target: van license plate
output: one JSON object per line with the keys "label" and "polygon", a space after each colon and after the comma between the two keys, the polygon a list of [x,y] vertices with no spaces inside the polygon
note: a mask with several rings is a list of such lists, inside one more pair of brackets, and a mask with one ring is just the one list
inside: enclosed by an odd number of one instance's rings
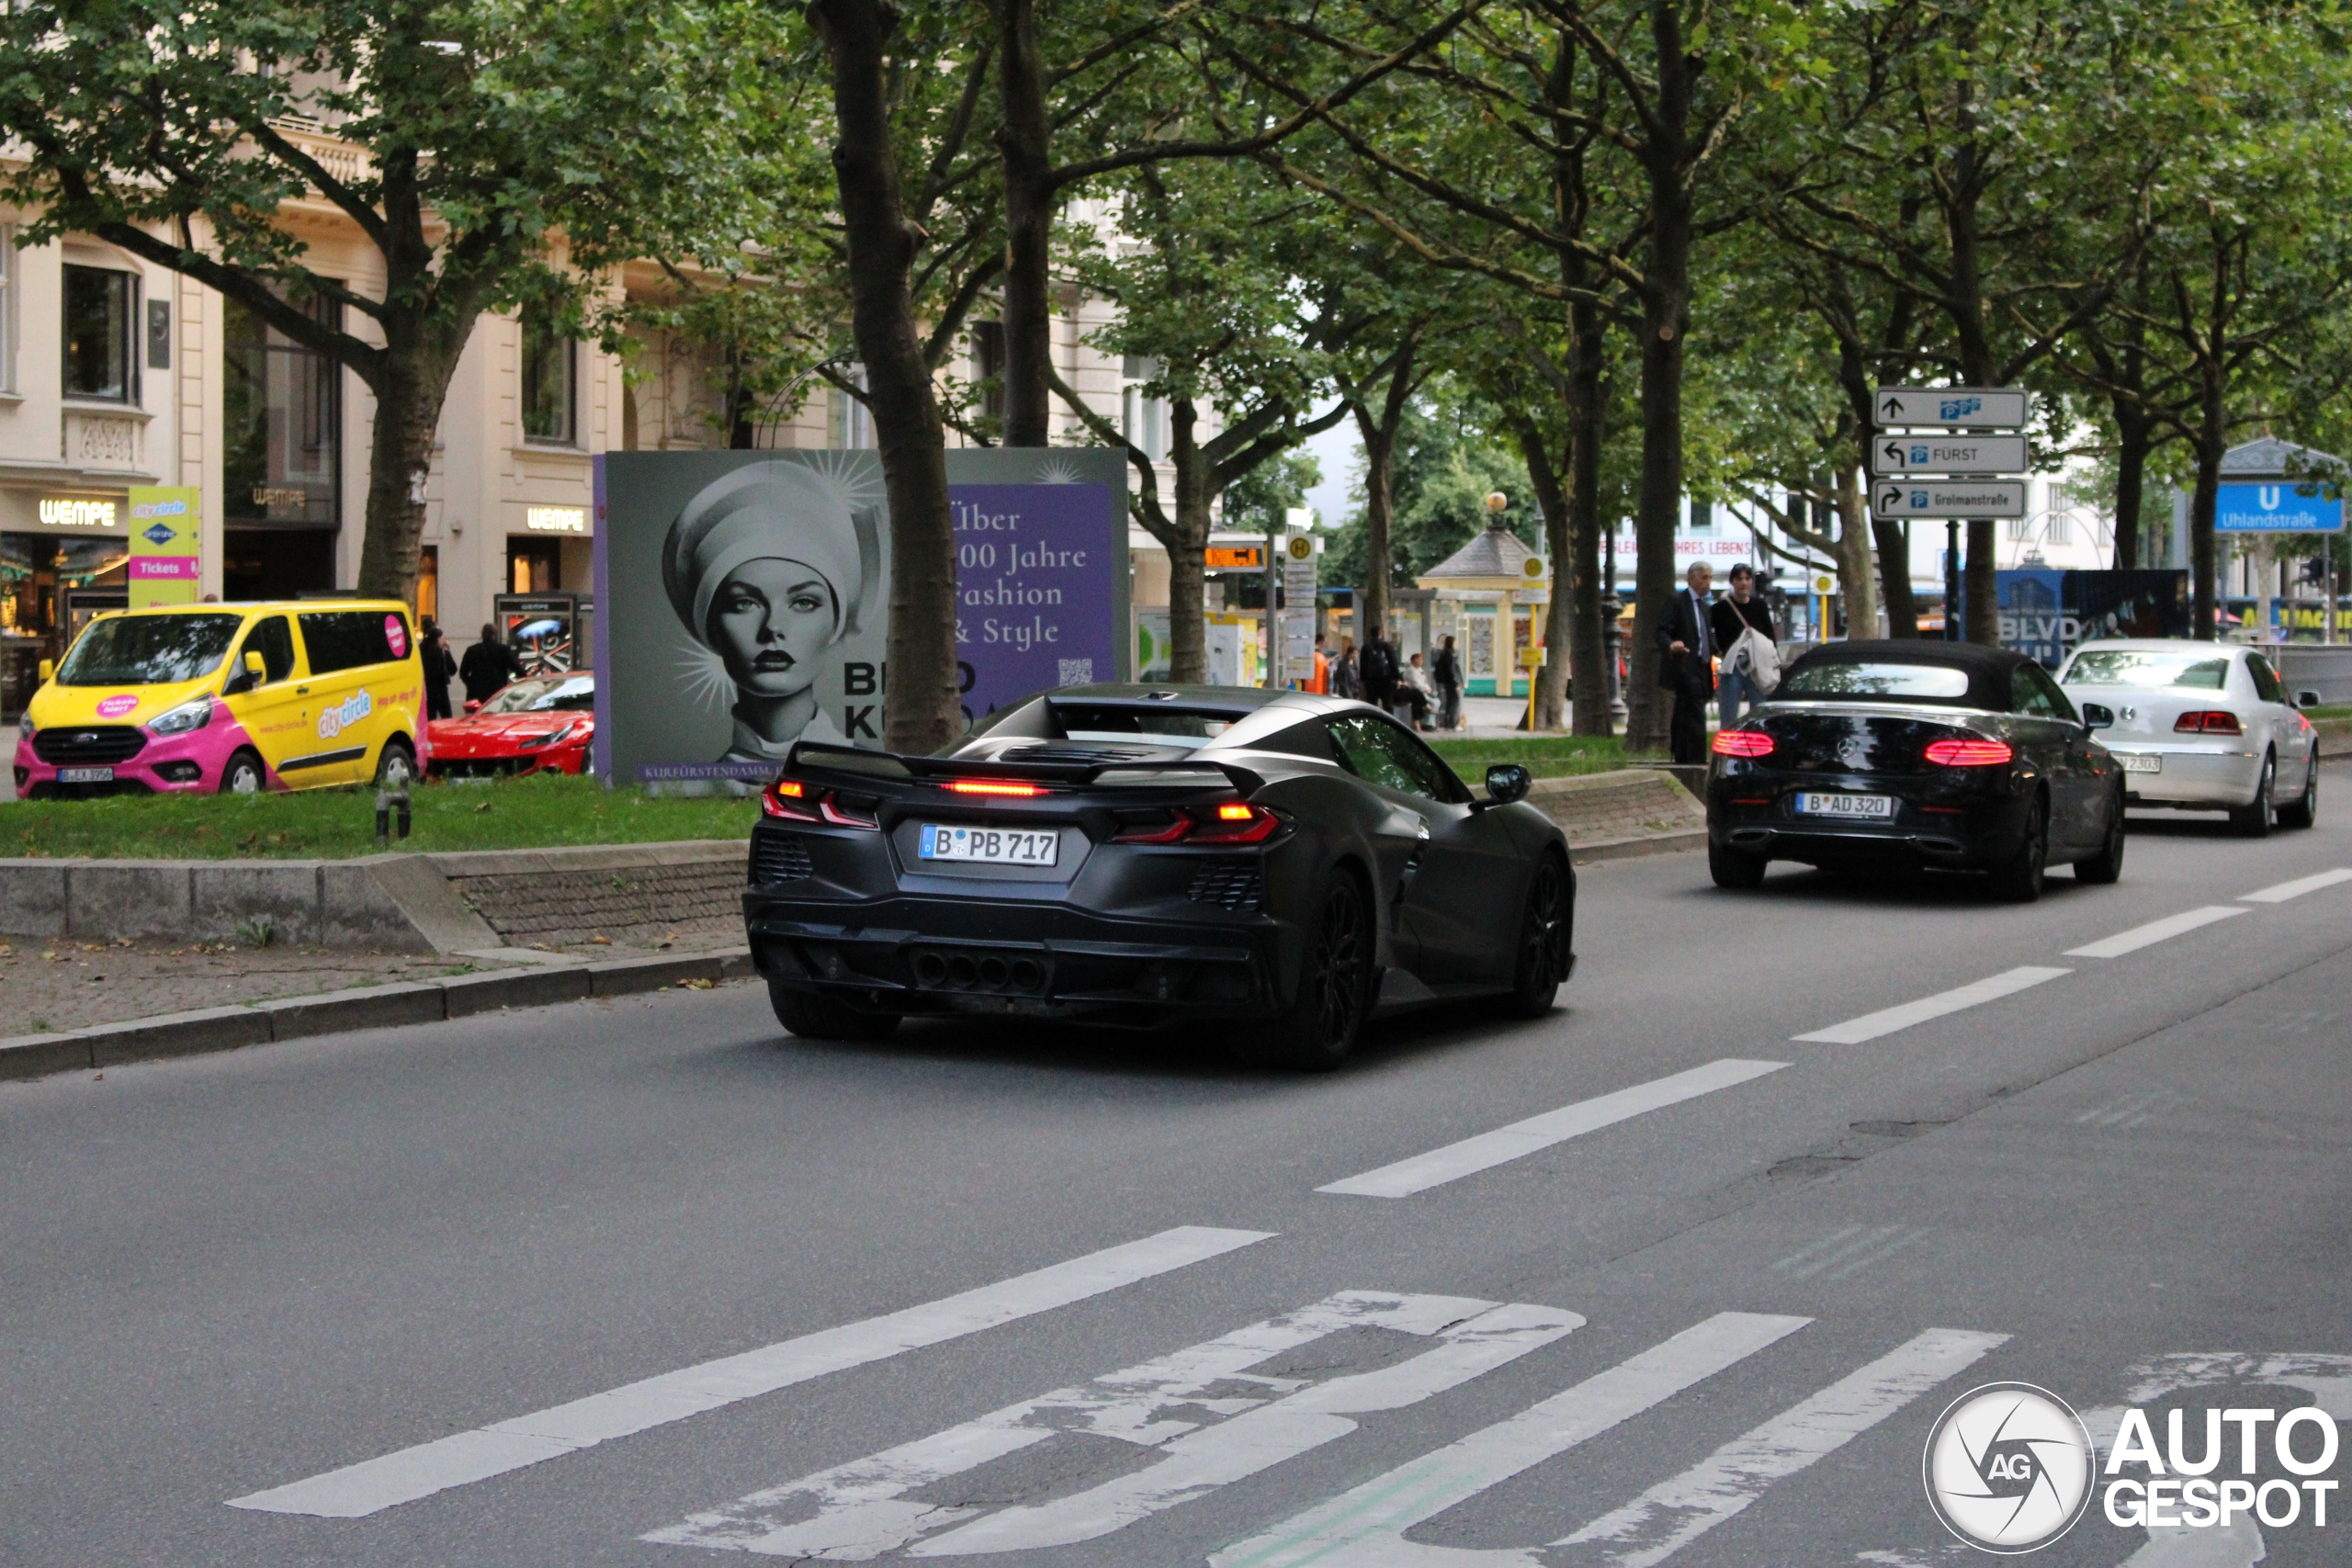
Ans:
{"label": "van license plate", "polygon": [[1059,834],[1055,830],[1017,830],[928,824],[921,826],[920,852],[922,859],[1051,867],[1056,864]]}
{"label": "van license plate", "polygon": [[2162,755],[2154,753],[2115,753],[2125,773],[2158,773],[2162,772]]}
{"label": "van license plate", "polygon": [[83,784],[113,782],[116,773],[111,766],[95,767],[61,767],[58,771],[58,782],[65,784]]}
{"label": "van license plate", "polygon": [[1869,819],[1891,818],[1895,811],[1893,797],[1879,795],[1814,793],[1800,794],[1797,810],[1807,815]]}

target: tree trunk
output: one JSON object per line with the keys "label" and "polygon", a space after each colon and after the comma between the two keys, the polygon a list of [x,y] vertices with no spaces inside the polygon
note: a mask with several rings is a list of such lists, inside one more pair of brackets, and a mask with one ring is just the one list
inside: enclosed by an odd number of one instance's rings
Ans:
{"label": "tree trunk", "polygon": [[990,0],[998,32],[998,70],[1003,123],[995,134],[1002,163],[1007,248],[1001,307],[1004,341],[1002,444],[1009,447],[1041,447],[1049,443],[1051,326],[1050,296],[1050,241],[1055,193],[1050,159],[1051,145],[1035,0]]}
{"label": "tree trunk", "polygon": [[1910,581],[1910,551],[1902,523],[1894,519],[1873,517],[1871,525],[1878,551],[1878,572],[1887,613],[1889,636],[1897,638],[1916,638],[1919,637],[1917,604]]}
{"label": "tree trunk", "polygon": [[[1568,377],[1570,447],[1567,497],[1570,512],[1569,542],[1572,557],[1566,586],[1572,607],[1572,670],[1593,672],[1593,678],[1575,681],[1570,694],[1572,732],[1577,736],[1610,737],[1614,731],[1611,695],[1612,650],[1603,604],[1612,586],[1604,582],[1601,552],[1600,458],[1606,435],[1607,396],[1603,386],[1606,320],[1597,304],[1584,299],[1571,304]],[[1560,570],[1555,562],[1555,593],[1561,592]]]}
{"label": "tree trunk", "polygon": [[[1204,588],[1204,553],[1210,528],[1211,494],[1207,472],[1209,461],[1197,440],[1197,411],[1189,398],[1170,399],[1170,461],[1174,470],[1174,541],[1162,541],[1170,556],[1170,681],[1179,683],[1198,683],[1205,681]],[[1272,656],[1281,659],[1280,622],[1273,621]]]}
{"label": "tree trunk", "polygon": [[1393,458],[1397,432],[1396,421],[1376,420],[1361,404],[1351,405],[1364,446],[1366,497],[1363,581],[1357,591],[1357,635],[1360,647],[1368,641],[1374,628],[1385,626],[1389,616],[1393,505]]}
{"label": "tree trunk", "polygon": [[1659,657],[1654,635],[1674,592],[1675,539],[1683,503],[1681,388],[1684,340],[1688,326],[1690,251],[1692,243],[1691,152],[1687,135],[1697,62],[1685,51],[1679,7],[1670,0],[1651,0],[1649,13],[1657,77],[1652,132],[1642,149],[1651,233],[1643,294],[1642,382],[1643,452],[1637,519],[1636,624],[1628,700],[1627,748],[1634,750],[1656,750],[1666,744],[1670,706],[1657,680]]}
{"label": "tree trunk", "polygon": [[905,219],[885,87],[885,65],[898,11],[883,0],[815,0],[810,9],[830,54],[838,134],[832,154],[847,244],[854,338],[865,375],[890,515],[890,595],[887,656],[891,677],[885,693],[884,745],[892,751],[927,755],[960,736],[954,539],[944,463],[944,425],[910,299],[910,267],[923,236]]}
{"label": "tree trunk", "polygon": [[419,346],[406,331],[401,335],[409,342],[388,344],[381,378],[369,387],[378,401],[371,432],[369,481],[366,501],[363,541],[356,587],[363,596],[413,601],[421,567],[421,542],[426,509],[424,491],[441,412],[463,343],[462,330],[456,348]]}
{"label": "tree trunk", "polygon": [[1839,525],[1838,547],[1835,558],[1838,564],[1840,594],[1846,604],[1848,637],[1875,637],[1877,615],[1871,530],[1868,517],[1866,491],[1859,468],[1848,468],[1835,473],[1833,496]]}
{"label": "tree trunk", "polygon": [[2193,600],[2191,637],[2212,642],[2219,637],[2219,582],[2215,523],[2221,465],[2227,446],[2226,376],[2218,353],[2207,353],[2200,363],[2200,413],[2197,444],[2197,469],[2189,517],[2189,539]]}
{"label": "tree trunk", "polygon": [[2140,564],[2141,549],[2140,528],[2147,462],[2154,445],[2154,420],[2132,401],[2119,396],[2112,402],[2119,431],[2118,474],[2114,505],[2114,565],[2117,570],[2135,570]]}
{"label": "tree trunk", "polygon": [[1576,631],[1572,612],[1569,569],[1573,550],[1570,509],[1560,474],[1534,419],[1522,415],[1512,421],[1515,437],[1544,521],[1545,548],[1554,567],[1551,596],[1547,605],[1543,637],[1549,657],[1536,675],[1535,722],[1537,728],[1560,728],[1565,693],[1569,689]]}

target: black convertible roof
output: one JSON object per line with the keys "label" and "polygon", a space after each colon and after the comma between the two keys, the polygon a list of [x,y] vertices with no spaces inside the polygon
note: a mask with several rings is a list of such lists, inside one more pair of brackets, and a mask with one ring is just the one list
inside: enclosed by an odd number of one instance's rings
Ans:
{"label": "black convertible roof", "polygon": [[1960,670],[1969,677],[1968,706],[2000,712],[2012,705],[2011,679],[2015,669],[2031,660],[2026,655],[2003,648],[1926,639],[1867,639],[1825,644],[1805,651],[1783,671],[1783,681],[1799,669],[1827,663],[1889,663],[1924,665]]}

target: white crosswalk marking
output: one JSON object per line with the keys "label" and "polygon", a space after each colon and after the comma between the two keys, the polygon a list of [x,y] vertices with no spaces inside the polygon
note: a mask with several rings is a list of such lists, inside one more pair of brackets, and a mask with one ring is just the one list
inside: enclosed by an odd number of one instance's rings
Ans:
{"label": "white crosswalk marking", "polygon": [[[831,1561],[862,1561],[901,1549],[920,1557],[1001,1552],[1091,1540],[1352,1432],[1351,1416],[1408,1405],[1506,1363],[1570,1332],[1584,1320],[1559,1309],[1453,1297],[1350,1292],[1147,1363],[1003,1408],[930,1437],[775,1487],[645,1537],[648,1541]],[[1067,1432],[1108,1438],[1161,1451],[1159,1462],[1061,1499],[983,1516],[978,1507],[933,1505],[908,1495]],[[1370,1327],[1438,1339],[1437,1347],[1404,1361],[1324,1382],[1252,1374],[1249,1369],[1341,1329]]]}
{"label": "white crosswalk marking", "polygon": [[1267,1239],[1272,1233],[1186,1226],[1174,1229],[944,1299],[707,1362],[230,1501],[235,1507],[332,1517],[356,1517],[825,1375],[953,1339],[1118,1289]]}
{"label": "white crosswalk marking", "polygon": [[1536,1568],[1535,1559],[1522,1551],[1467,1552],[1424,1547],[1404,1540],[1404,1532],[1506,1480],[1596,1437],[1786,1337],[1813,1320],[1804,1317],[1724,1312],[1512,1416],[1380,1476],[1211,1558],[1213,1568],[1297,1568],[1318,1562],[1340,1568],[1431,1568],[1442,1562]]}
{"label": "white crosswalk marking", "polygon": [[2067,956],[2096,958],[2119,957],[2169,939],[2251,911],[2240,907],[2216,906],[2195,908],[2136,927],[2100,941],[2065,951]]}
{"label": "white crosswalk marking", "polygon": [[1620,1548],[1605,1559],[1611,1568],[1651,1568],[1705,1532],[1744,1510],[1775,1483],[1800,1472],[1977,1360],[2008,1338],[2007,1335],[1933,1328],[1724,1446],[1689,1471],[1652,1487],[1639,1497],[1553,1544],[1566,1546],[1604,1541]]}
{"label": "white crosswalk marking", "polygon": [[2272,904],[2282,903],[2309,893],[2352,880],[2352,869],[2335,869],[2282,883],[2240,897],[2240,902]]}
{"label": "white crosswalk marking", "polygon": [[1778,1071],[1789,1063],[1724,1058],[1682,1073],[1578,1102],[1318,1188],[1322,1193],[1400,1199],[1440,1186],[1625,1120]]}
{"label": "white crosswalk marking", "polygon": [[1793,1037],[1800,1043],[1860,1043],[1973,1007],[2000,998],[2072,973],[2071,969],[2042,966],[2019,966],[1968,985]]}

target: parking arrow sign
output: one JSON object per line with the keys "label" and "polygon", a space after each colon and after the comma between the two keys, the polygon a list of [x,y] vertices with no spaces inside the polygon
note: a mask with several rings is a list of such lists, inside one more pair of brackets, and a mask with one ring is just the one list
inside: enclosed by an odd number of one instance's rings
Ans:
{"label": "parking arrow sign", "polygon": [[1946,388],[1893,387],[1875,389],[1872,407],[1880,426],[1936,426],[1976,430],[2019,430],[2026,424],[2029,412],[2029,394],[2018,389],[1950,387]]}
{"label": "parking arrow sign", "polygon": [[2029,467],[2026,438],[2020,434],[1994,434],[1930,433],[1883,435],[1871,451],[1871,468],[1876,475],[1927,473],[1951,475],[2021,475]]}
{"label": "parking arrow sign", "polygon": [[1907,479],[1876,481],[1871,493],[1871,507],[1880,517],[1947,519],[2024,517],[2027,486],[2018,480]]}

